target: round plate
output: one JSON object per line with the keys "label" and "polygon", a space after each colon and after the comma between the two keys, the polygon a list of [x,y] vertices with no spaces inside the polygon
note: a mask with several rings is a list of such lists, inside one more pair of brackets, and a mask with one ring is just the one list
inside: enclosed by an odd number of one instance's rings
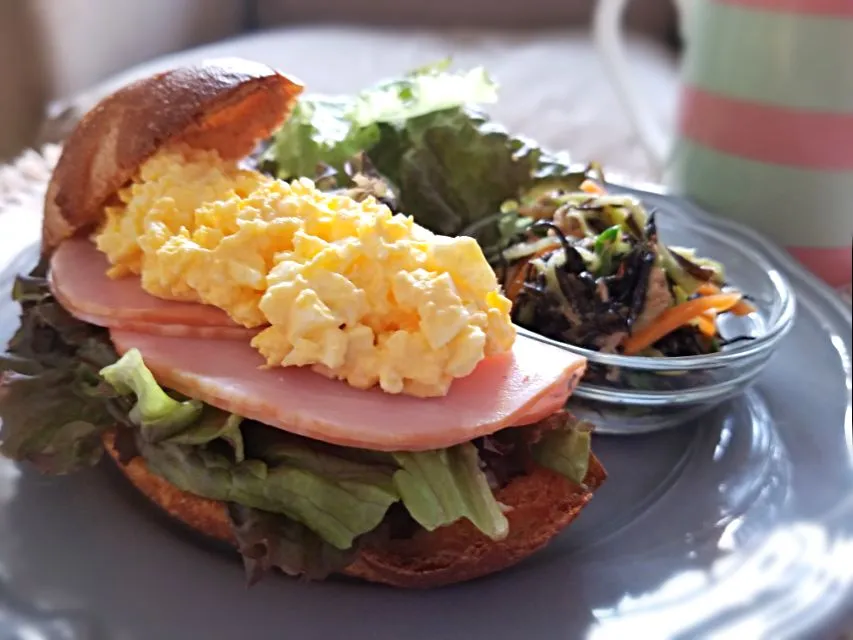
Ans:
{"label": "round plate", "polygon": [[[800,302],[797,323],[755,385],[740,397],[695,420],[691,428],[627,437],[597,437],[594,447],[611,476],[575,524],[544,551],[516,568],[486,579],[430,592],[403,591],[342,580],[311,584],[276,575],[247,590],[239,560],[177,529],[146,504],[109,465],[64,478],[43,477],[26,466],[0,462],[0,637],[9,638],[225,639],[230,638],[488,638],[492,640],[530,638],[724,637],[739,638],[829,637],[849,624],[853,601],[853,441],[851,434],[851,314],[829,290],[756,235],[730,223],[709,218],[682,201],[645,193],[646,204],[677,215],[694,217],[767,253],[793,286]],[[38,222],[29,217],[4,216],[0,221],[0,240],[31,251],[0,252],[0,274],[5,293],[14,274],[31,263]],[[17,310],[4,296],[0,316],[4,339],[14,328]]]}

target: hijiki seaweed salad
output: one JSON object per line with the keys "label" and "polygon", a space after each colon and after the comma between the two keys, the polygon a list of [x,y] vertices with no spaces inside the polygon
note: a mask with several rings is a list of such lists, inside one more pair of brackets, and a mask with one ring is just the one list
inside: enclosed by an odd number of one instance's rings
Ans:
{"label": "hijiki seaweed salad", "polygon": [[[635,197],[605,193],[600,168],[591,165],[584,174],[588,176],[577,187],[542,184],[516,199],[505,202],[493,220],[499,231],[499,241],[487,248],[487,254],[512,303],[515,323],[549,338],[596,351],[653,357],[689,356],[713,353],[742,338],[721,336],[717,320],[721,314],[746,315],[756,310],[741,292],[726,286],[722,264],[696,255],[693,249],[666,245],[659,236],[655,211],[647,212]],[[466,231],[474,236],[491,221],[484,220]]]}
{"label": "hijiki seaweed salad", "polygon": [[597,165],[578,166],[522,137],[510,133],[475,107],[497,101],[497,87],[482,69],[452,72],[446,60],[363,90],[355,96],[301,97],[287,122],[254,158],[260,169],[282,179],[314,174],[317,186],[325,190],[346,190],[353,198],[374,197],[396,211],[404,211],[429,230],[445,235],[470,235],[478,240],[513,304],[514,323],[550,339],[601,352],[654,357],[672,357],[715,353],[733,341],[750,338],[720,335],[718,319],[721,314],[747,315],[755,310],[743,294],[726,285],[723,266],[686,248],[665,245],[658,232],[655,213],[646,211],[633,196],[605,193],[602,171]]}

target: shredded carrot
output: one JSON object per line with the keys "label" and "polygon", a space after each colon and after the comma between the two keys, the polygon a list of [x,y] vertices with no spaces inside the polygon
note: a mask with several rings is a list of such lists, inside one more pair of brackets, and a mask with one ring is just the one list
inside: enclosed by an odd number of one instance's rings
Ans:
{"label": "shredded carrot", "polygon": [[736,316],[746,316],[757,311],[756,307],[752,304],[745,300],[740,300],[730,311]]}
{"label": "shredded carrot", "polygon": [[742,299],[742,294],[733,292],[710,295],[692,299],[670,308],[659,315],[653,323],[630,336],[623,344],[625,355],[634,355],[655,343],[660,339],[684,325],[694,320],[709,310],[720,312],[728,311]]}
{"label": "shredded carrot", "polygon": [[717,314],[715,310],[712,309],[704,312],[695,319],[696,325],[700,332],[707,337],[714,337],[717,335],[716,318]]}
{"label": "shredded carrot", "polygon": [[587,179],[582,182],[580,186],[580,190],[586,193],[597,195],[601,195],[605,194],[605,190],[597,183],[591,180]]}
{"label": "shredded carrot", "polygon": [[514,303],[518,295],[522,290],[527,268],[530,260],[529,258],[525,258],[516,266],[512,276],[506,288],[505,294],[508,299]]}
{"label": "shredded carrot", "polygon": [[533,254],[523,259],[516,265],[516,269],[513,273],[512,277],[506,288],[505,296],[514,303],[516,298],[521,291],[524,283],[528,265],[534,259],[542,256],[556,249],[556,246],[548,246],[539,250]]}
{"label": "shredded carrot", "polygon": [[[732,307],[729,311],[737,316],[745,316],[757,311],[756,307],[746,300],[741,299],[734,307]],[[710,282],[706,282],[701,285],[696,292],[703,296],[716,295],[721,293],[721,289],[716,285]]]}

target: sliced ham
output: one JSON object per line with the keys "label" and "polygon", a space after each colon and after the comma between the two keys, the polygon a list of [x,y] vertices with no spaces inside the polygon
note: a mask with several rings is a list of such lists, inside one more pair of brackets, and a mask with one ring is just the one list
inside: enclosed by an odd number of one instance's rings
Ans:
{"label": "sliced ham", "polygon": [[49,280],[53,294],[72,315],[86,322],[100,326],[178,337],[228,338],[249,340],[256,331],[248,330],[232,321],[225,312],[215,307],[196,303],[164,300],[145,293],[137,276],[113,279],[106,275],[109,264],[105,256],[86,238],[74,238],[65,241],[57,248],[51,259]]}
{"label": "sliced ham", "polygon": [[224,340],[214,342],[193,338],[179,339],[123,330],[111,330],[112,339],[120,354],[136,347],[159,382],[179,392],[225,410],[301,435],[335,444],[377,450],[424,450],[451,446],[507,427],[529,424],[561,409],[585,369],[586,359],[519,335],[511,353],[483,361],[470,376],[455,381],[446,397],[425,399],[356,389],[343,382],[332,380],[305,368],[261,368],[263,359],[247,342]]}

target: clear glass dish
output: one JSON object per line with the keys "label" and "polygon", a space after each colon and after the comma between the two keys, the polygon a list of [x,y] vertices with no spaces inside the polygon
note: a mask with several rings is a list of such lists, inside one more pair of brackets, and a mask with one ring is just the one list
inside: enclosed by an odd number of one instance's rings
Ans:
{"label": "clear glass dish", "polygon": [[648,432],[683,424],[728,399],[742,393],[755,380],[772,356],[777,345],[793,325],[796,304],[794,293],[783,276],[757,247],[706,223],[658,208],[657,221],[662,240],[667,244],[695,248],[698,254],[721,262],[725,268],[727,282],[751,297],[758,311],[745,317],[725,316],[720,320],[721,333],[726,337],[749,336],[750,340],[735,343],[714,354],[684,357],[656,358],[600,353],[549,339],[520,327],[519,333],[583,356],[589,360],[587,372],[574,393],[568,407],[573,413],[596,424],[598,433],[628,434]]}

